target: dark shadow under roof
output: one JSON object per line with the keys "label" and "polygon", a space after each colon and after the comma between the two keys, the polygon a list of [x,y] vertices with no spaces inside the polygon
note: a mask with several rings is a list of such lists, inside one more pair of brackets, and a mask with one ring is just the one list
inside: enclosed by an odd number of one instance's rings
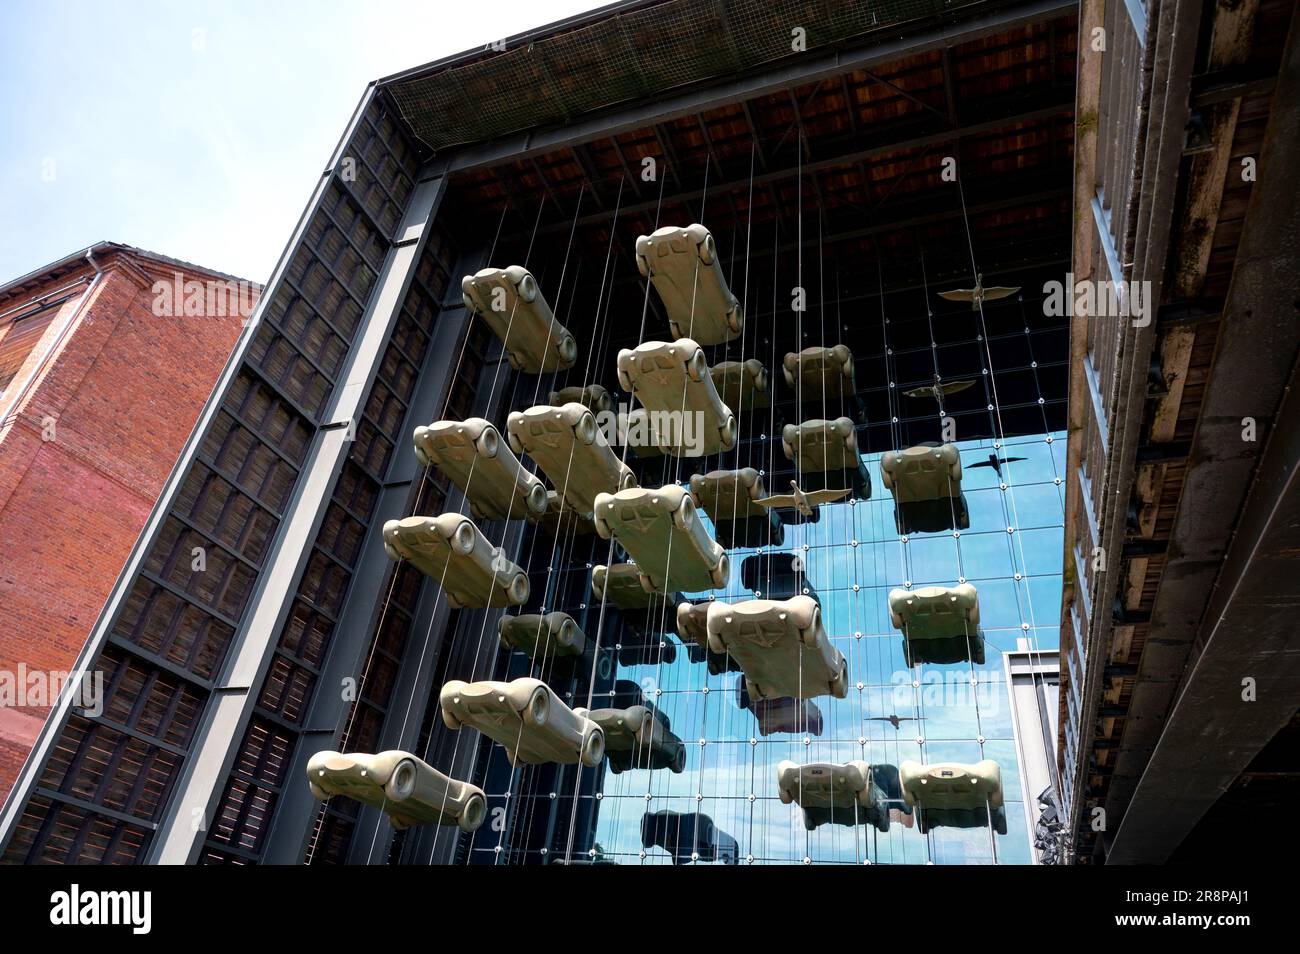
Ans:
{"label": "dark shadow under roof", "polygon": [[[1008,4],[997,0],[880,0],[870,3],[814,0],[632,0],[505,40],[501,50],[486,47],[381,80],[418,139],[435,151],[457,144],[486,140],[528,128],[562,123],[597,109],[794,58],[872,34],[919,21],[930,22],[957,11],[982,11]],[[797,28],[805,29],[806,51],[793,49]]]}

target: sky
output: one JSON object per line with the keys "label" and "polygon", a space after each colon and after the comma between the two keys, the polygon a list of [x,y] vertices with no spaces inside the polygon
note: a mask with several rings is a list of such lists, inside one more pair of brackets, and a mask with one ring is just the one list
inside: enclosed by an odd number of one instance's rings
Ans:
{"label": "sky", "polygon": [[265,283],[368,82],[605,4],[580,0],[480,0],[470,3],[441,0],[171,0],[6,0],[0,4],[0,284],[99,241],[118,241]]}

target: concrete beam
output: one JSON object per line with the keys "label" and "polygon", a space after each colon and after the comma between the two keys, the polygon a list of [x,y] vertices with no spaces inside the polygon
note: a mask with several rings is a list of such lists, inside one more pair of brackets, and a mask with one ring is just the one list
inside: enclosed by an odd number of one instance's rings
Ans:
{"label": "concrete beam", "polygon": [[[1276,106],[1272,111],[1225,309],[1222,334],[1203,409],[1161,585],[1107,805],[1111,817],[1123,819],[1111,845],[1109,862],[1162,861],[1281,724],[1264,698],[1281,694],[1293,715],[1300,693],[1300,658],[1278,650],[1278,633],[1294,632],[1293,581],[1275,574],[1279,542],[1290,539],[1293,555],[1298,544],[1284,523],[1289,513],[1295,527],[1293,472],[1300,412],[1292,391],[1300,339],[1295,301],[1300,300],[1300,240],[1293,226],[1300,214],[1300,199],[1286,172],[1300,159],[1300,113]],[[1293,22],[1274,104],[1291,103],[1300,92],[1300,25]],[[1241,710],[1241,678],[1256,677],[1261,702]],[[1243,418],[1256,419],[1264,445],[1243,440]],[[1248,500],[1244,490],[1255,473]]]}
{"label": "concrete beam", "polygon": [[1162,863],[1271,739],[1293,719],[1300,693],[1300,647],[1293,637],[1300,598],[1294,586],[1295,554],[1300,548],[1300,397],[1295,394],[1293,373],[1287,404],[1279,418],[1260,468],[1197,642],[1199,654],[1182,681],[1181,690],[1106,856],[1109,864]]}

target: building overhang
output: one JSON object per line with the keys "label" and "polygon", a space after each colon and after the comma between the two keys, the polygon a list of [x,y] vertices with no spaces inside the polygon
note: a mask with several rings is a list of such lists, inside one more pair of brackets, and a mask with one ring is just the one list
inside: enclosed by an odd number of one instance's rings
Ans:
{"label": "building overhang", "polygon": [[[455,153],[448,168],[469,168],[512,155],[536,154],[563,145],[671,119],[826,78],[921,51],[951,46],[1010,29],[1071,14],[1078,5],[1072,0],[893,0],[871,5],[818,0],[787,10],[762,0],[628,0],[382,79],[376,85],[389,95],[413,136],[432,154]],[[483,150],[466,149],[474,143],[487,144]]]}

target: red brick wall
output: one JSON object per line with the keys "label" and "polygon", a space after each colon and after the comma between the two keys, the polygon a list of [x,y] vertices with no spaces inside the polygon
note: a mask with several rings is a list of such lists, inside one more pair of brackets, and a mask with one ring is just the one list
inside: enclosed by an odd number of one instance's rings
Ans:
{"label": "red brick wall", "polygon": [[[241,317],[155,317],[151,282],[171,279],[172,271],[118,255],[74,318],[58,349],[8,420],[0,423],[0,672],[70,670],[130,551],[241,330]],[[8,793],[49,710],[0,705],[0,800]],[[42,421],[54,420],[53,440],[43,440]],[[16,380],[21,380],[38,356],[34,354]]]}

